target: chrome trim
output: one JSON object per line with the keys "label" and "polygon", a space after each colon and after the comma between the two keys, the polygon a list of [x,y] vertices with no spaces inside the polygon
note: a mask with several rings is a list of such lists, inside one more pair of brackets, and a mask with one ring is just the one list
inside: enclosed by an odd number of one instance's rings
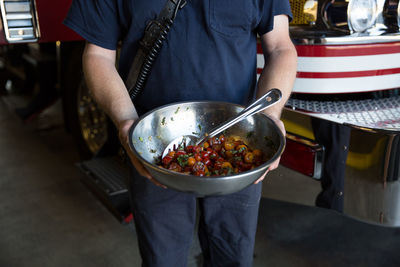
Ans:
{"label": "chrome trim", "polygon": [[9,34],[11,38],[17,38],[19,37],[29,39],[35,38],[34,32],[32,28],[13,28],[9,30]]}
{"label": "chrome trim", "polygon": [[15,13],[11,14],[6,14],[6,17],[4,17],[8,20],[15,20],[28,19],[32,19],[32,14]]}
{"label": "chrome trim", "polygon": [[[3,24],[4,31],[6,39],[9,43],[13,43],[34,42],[38,40],[38,36],[37,17],[35,5],[34,0],[25,0],[21,1],[17,0],[0,0],[0,6]],[[16,22],[18,20],[31,20],[31,25],[26,27],[9,27],[8,21],[12,21]],[[10,6],[10,4],[17,8],[18,3],[22,9],[18,13],[16,8],[10,10],[12,11],[6,11],[6,5]],[[25,13],[26,7],[29,3],[30,10]]]}
{"label": "chrome trim", "polygon": [[329,37],[293,37],[292,40],[294,44],[301,45],[339,45],[362,44],[381,43],[396,42],[400,42],[400,33],[391,33],[393,34],[388,34],[377,36],[370,36],[359,34],[354,34],[345,36]]}
{"label": "chrome trim", "polygon": [[[383,181],[384,185],[386,185],[388,180],[390,180],[389,176],[389,172],[390,160],[392,153],[394,140],[396,136],[396,135],[391,134],[393,135],[388,135],[388,142],[387,140],[388,145],[386,149],[386,151],[383,164],[382,173]],[[396,180],[398,180],[397,178]]]}
{"label": "chrome trim", "polygon": [[325,154],[325,149],[322,145],[321,148],[321,149],[317,151],[314,164],[314,174],[312,178],[320,180],[322,176],[323,165]]}
{"label": "chrome trim", "polygon": [[8,1],[6,2],[5,3],[5,8],[6,12],[30,12],[30,6],[29,1],[19,2],[21,1]]}
{"label": "chrome trim", "polygon": [[[351,133],[346,164],[346,168],[344,180],[344,214],[364,222],[383,226],[400,227],[400,160],[400,132],[391,133],[387,132],[366,130],[354,127],[351,127]],[[303,136],[308,133],[312,133],[311,118],[310,114],[300,113],[286,108],[282,113],[282,117],[287,123],[292,125],[291,131]],[[276,175],[283,175],[278,168]],[[295,196],[291,199],[298,204],[298,202]],[[309,179],[309,176],[304,175],[303,180]]]}

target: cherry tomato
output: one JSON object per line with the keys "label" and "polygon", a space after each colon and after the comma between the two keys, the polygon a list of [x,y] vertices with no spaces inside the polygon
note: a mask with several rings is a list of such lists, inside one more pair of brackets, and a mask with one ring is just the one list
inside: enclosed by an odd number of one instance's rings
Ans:
{"label": "cherry tomato", "polygon": [[200,161],[197,161],[192,167],[192,171],[194,172],[203,171],[203,172],[205,171],[205,167],[206,167],[204,163]]}
{"label": "cherry tomato", "polygon": [[221,163],[225,161],[223,157],[218,157],[216,161],[218,162],[222,162]]}
{"label": "cherry tomato", "polygon": [[194,153],[194,157],[196,161],[201,161],[202,159],[201,154],[200,153],[196,153],[195,155]]}
{"label": "cherry tomato", "polygon": [[203,147],[207,149],[210,145],[208,142],[204,142],[203,145]]}
{"label": "cherry tomato", "polygon": [[229,150],[225,152],[225,156],[228,158],[232,158],[233,156],[233,151],[231,150]]}
{"label": "cherry tomato", "polygon": [[200,153],[202,151],[202,147],[200,146],[194,146],[193,148],[193,152],[196,153]]}
{"label": "cherry tomato", "polygon": [[224,145],[225,150],[233,150],[235,148],[235,144],[231,142],[225,142]]}
{"label": "cherry tomato", "polygon": [[209,159],[216,160],[218,157],[218,153],[216,151],[212,151],[209,157],[211,158]]}
{"label": "cherry tomato", "polygon": [[243,154],[246,153],[247,149],[247,146],[243,144],[240,144],[235,147],[235,148],[238,152]]}
{"label": "cherry tomato", "polygon": [[252,166],[252,164],[241,162],[240,166],[239,167],[241,171],[243,171],[250,170]]}
{"label": "cherry tomato", "polygon": [[251,152],[247,152],[244,156],[244,161],[247,163],[253,163],[254,159],[254,154]]}
{"label": "cherry tomato", "polygon": [[174,151],[170,151],[167,155],[173,158],[174,158],[176,152]]}
{"label": "cherry tomato", "polygon": [[224,168],[233,168],[230,162],[228,162],[226,161],[222,163],[221,167]]}
{"label": "cherry tomato", "polygon": [[194,157],[189,157],[188,160],[188,166],[190,166],[190,167],[194,165],[196,161]]}
{"label": "cherry tomato", "polygon": [[182,155],[186,155],[187,154],[186,151],[182,150],[178,150],[175,154],[177,158],[178,157]]}
{"label": "cherry tomato", "polygon": [[203,163],[207,166],[211,166],[212,165],[212,161],[208,158],[204,158],[206,159],[203,159]]}
{"label": "cherry tomato", "polygon": [[167,166],[172,162],[173,158],[173,156],[172,158],[169,154],[165,156],[162,160],[163,165],[166,166]]}
{"label": "cherry tomato", "polygon": [[213,166],[214,170],[220,170],[222,167],[223,162],[219,161],[216,161]]}
{"label": "cherry tomato", "polygon": [[254,156],[257,157],[262,157],[262,151],[259,149],[254,149],[253,152]]}
{"label": "cherry tomato", "polygon": [[212,149],[217,152],[221,151],[222,147],[222,145],[220,144],[216,144],[218,145],[212,145]]}
{"label": "cherry tomato", "polygon": [[190,145],[186,147],[186,151],[189,153],[192,153],[193,151],[193,147],[195,146]]}
{"label": "cherry tomato", "polygon": [[194,175],[202,177],[203,176],[205,176],[205,172],[203,171],[198,171],[194,172]]}
{"label": "cherry tomato", "polygon": [[174,162],[172,162],[169,167],[168,169],[174,171],[179,172],[183,169],[182,168],[178,163]]}
{"label": "cherry tomato", "polygon": [[201,158],[204,159],[209,157],[210,153],[207,151],[202,151],[201,154]]}
{"label": "cherry tomato", "polygon": [[212,138],[211,138],[209,142],[210,142],[210,145],[220,145],[222,142],[220,138],[218,137],[214,137]]}

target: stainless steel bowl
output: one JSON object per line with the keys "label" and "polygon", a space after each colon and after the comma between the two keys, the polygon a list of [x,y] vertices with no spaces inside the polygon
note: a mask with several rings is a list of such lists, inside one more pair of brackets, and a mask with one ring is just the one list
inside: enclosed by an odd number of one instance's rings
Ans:
{"label": "stainless steel bowl", "polygon": [[268,159],[266,163],[254,169],[234,175],[203,177],[183,174],[160,168],[157,164],[164,149],[174,139],[183,135],[194,134],[200,136],[241,111],[243,107],[235,104],[220,102],[201,101],[197,102],[186,102],[176,103],[160,107],[145,114],[133,124],[130,130],[130,145],[133,152],[139,159],[154,178],[169,188],[180,191],[194,193],[200,196],[221,195],[237,192],[253,183],[265,172],[272,162],[280,156],[285,146],[285,139],[281,131],[271,119],[262,114],[256,114],[242,121],[225,131],[226,136],[239,136],[252,148],[261,149]]}

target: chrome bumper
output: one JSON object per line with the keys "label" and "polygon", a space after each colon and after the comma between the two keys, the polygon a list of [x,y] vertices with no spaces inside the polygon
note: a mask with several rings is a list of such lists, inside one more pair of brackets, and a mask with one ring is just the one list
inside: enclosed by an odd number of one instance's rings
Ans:
{"label": "chrome bumper", "polygon": [[[370,223],[388,226],[400,226],[400,121],[400,96],[373,101],[354,101],[358,104],[347,102],[333,102],[327,105],[311,101],[304,102],[291,99],[288,103],[290,107],[285,110],[282,117],[288,125],[293,123],[305,128],[312,133],[309,123],[311,116],[321,119],[328,120],[351,127],[351,134],[348,157],[346,163],[344,198],[344,213],[349,216]],[[387,108],[382,110],[382,103],[376,101],[383,101]],[[366,107],[380,107],[371,110]]]}

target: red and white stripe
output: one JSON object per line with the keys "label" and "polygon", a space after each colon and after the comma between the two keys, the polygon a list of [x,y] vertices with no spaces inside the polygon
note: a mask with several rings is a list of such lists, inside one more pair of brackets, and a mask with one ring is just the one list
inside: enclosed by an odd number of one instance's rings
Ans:
{"label": "red and white stripe", "polygon": [[[296,46],[298,54],[298,70],[293,92],[319,94],[360,92],[375,91],[400,87],[400,42],[392,43],[363,44],[357,45],[300,45]],[[257,71],[259,76],[264,65],[264,59],[260,48],[259,47],[257,58]]]}

